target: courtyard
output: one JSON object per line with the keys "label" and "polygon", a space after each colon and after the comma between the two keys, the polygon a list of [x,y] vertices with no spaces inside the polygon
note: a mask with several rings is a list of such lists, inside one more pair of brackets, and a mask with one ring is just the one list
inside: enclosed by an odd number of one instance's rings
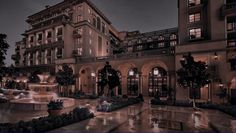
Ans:
{"label": "courtyard", "polygon": [[[97,112],[96,110],[97,100],[76,100],[76,107],[86,107],[90,109],[95,114],[94,118],[89,119],[50,131],[50,133],[63,132],[128,132],[191,132],[226,132],[228,133],[233,132],[234,125],[232,125],[235,120],[234,118],[228,115],[216,110],[211,110],[205,109],[195,110],[192,108],[183,107],[165,106],[151,106],[149,102],[149,98],[145,98],[145,102],[137,104],[114,111],[109,113],[105,112]],[[9,105],[1,105],[0,114],[1,114],[0,119],[1,123],[15,123],[22,120],[27,121],[48,115],[47,111],[38,111],[34,112],[30,111],[26,111],[12,110]],[[72,107],[64,110],[65,113],[73,109]]]}

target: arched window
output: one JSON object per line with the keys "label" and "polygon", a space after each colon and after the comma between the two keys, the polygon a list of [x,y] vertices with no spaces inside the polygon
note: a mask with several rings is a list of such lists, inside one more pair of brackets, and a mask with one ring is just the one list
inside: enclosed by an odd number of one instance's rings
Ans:
{"label": "arched window", "polygon": [[98,16],[97,18],[97,28],[100,32],[101,28],[101,20]]}
{"label": "arched window", "polygon": [[137,69],[138,68],[132,68],[128,71],[127,82],[127,94],[130,95],[138,95],[138,91],[139,85],[138,87],[139,81],[139,75]]}
{"label": "arched window", "polygon": [[167,74],[166,70],[160,67],[155,67],[150,71],[149,75],[148,86],[149,96],[154,96],[158,94],[159,96],[163,97],[167,97],[168,92],[167,87]]}

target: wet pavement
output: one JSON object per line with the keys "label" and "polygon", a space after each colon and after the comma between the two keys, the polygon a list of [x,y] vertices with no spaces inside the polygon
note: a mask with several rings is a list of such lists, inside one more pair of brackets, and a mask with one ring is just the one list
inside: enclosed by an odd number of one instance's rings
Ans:
{"label": "wet pavement", "polygon": [[[191,108],[182,107],[164,106],[151,106],[148,102],[137,104],[115,111],[107,113],[101,112],[96,111],[97,100],[76,100],[76,107],[88,107],[95,114],[94,118],[86,120],[51,131],[50,133],[63,132],[127,132],[196,132],[194,133],[203,132],[215,132],[217,131],[225,133],[225,132],[229,133],[232,132],[234,124],[235,124],[232,117],[219,111],[215,110],[207,110],[205,109],[195,110]],[[0,122],[15,122],[18,120],[28,120],[39,117],[47,115],[47,112],[27,112],[15,111],[7,109],[7,107],[2,107],[4,108],[0,108]],[[65,110],[66,113],[73,108]]]}

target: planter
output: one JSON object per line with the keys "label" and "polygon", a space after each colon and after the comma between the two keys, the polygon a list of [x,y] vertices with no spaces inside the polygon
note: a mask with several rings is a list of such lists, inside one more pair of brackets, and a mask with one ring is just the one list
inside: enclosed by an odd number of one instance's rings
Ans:
{"label": "planter", "polygon": [[59,110],[48,110],[48,114],[51,116],[58,116],[62,114],[62,109],[57,109]]}

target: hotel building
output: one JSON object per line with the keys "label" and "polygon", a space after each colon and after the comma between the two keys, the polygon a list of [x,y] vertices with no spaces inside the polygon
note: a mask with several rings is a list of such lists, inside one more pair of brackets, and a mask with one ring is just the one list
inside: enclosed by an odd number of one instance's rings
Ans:
{"label": "hotel building", "polygon": [[235,92],[235,72],[236,68],[235,64],[236,60],[235,49],[235,35],[236,30],[235,26],[235,8],[236,3],[232,0],[178,0],[178,6],[179,22],[177,28],[173,28],[143,33],[136,31],[126,31],[120,32],[113,27],[111,23],[96,6],[87,0],[66,0],[53,6],[48,6],[43,10],[28,17],[26,21],[30,27],[25,31],[23,41],[16,43],[16,55],[13,55],[17,67],[19,67],[28,72],[38,70],[55,73],[61,65],[66,63],[72,67],[76,76],[76,84],[72,91],[81,90],[87,93],[97,93],[99,88],[96,84],[100,79],[100,71],[103,67],[106,61],[109,61],[113,68],[119,71],[120,80],[121,82],[122,94],[133,95],[137,95],[141,93],[145,96],[152,96],[158,91],[162,97],[170,97],[177,100],[189,100],[189,90],[179,87],[176,81],[176,72],[180,67],[180,60],[184,54],[191,52],[196,60],[205,61],[208,65],[212,80],[210,84],[200,89],[198,93],[201,97],[200,101],[221,102],[217,95],[223,87],[227,87],[229,93],[233,96]]}

